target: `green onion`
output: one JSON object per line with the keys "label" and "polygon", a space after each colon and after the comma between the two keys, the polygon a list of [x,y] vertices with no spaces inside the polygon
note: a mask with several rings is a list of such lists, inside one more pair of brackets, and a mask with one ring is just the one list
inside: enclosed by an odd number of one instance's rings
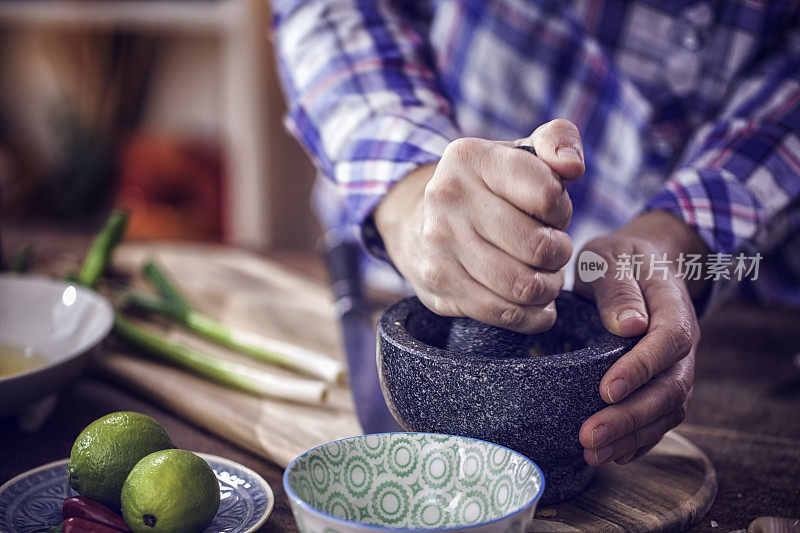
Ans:
{"label": "green onion", "polygon": [[212,381],[253,394],[298,402],[315,404],[324,401],[327,393],[327,387],[323,382],[317,381],[277,376],[254,367],[239,364],[226,360],[217,358],[202,352],[177,343],[167,341],[148,332],[121,315],[116,313],[114,331],[119,337],[159,359],[189,370]]}
{"label": "green onion", "polygon": [[151,282],[166,301],[186,311],[191,311],[191,306],[183,296],[177,288],[172,284],[164,273],[159,269],[155,263],[151,261],[147,261],[142,270],[145,277]]}
{"label": "green onion", "polygon": [[[307,403],[318,403],[323,401],[327,393],[327,386],[321,382],[273,375],[260,369],[227,361],[177,343],[166,341],[147,331],[116,312],[113,331],[116,335],[159,359],[190,370],[212,381],[254,394]],[[113,213],[102,230],[95,238],[85,259],[82,270],[74,282],[93,288],[102,276],[115,247],[123,238],[128,216],[126,211],[117,210]],[[174,298],[157,303],[184,310],[182,298]]]}
{"label": "green onion", "polygon": [[160,301],[134,292],[126,295],[126,303],[140,309],[165,315],[202,336],[225,347],[251,356],[260,360],[281,366],[334,383],[342,379],[343,367],[340,362],[313,351],[288,343],[266,337],[254,332],[225,325],[204,314],[194,310],[166,275],[152,262],[147,262],[144,267],[144,274],[156,287],[163,297]]}
{"label": "green onion", "polygon": [[111,215],[102,229],[95,238],[86,256],[82,267],[77,278],[77,282],[86,287],[95,288],[106,269],[115,247],[123,238],[129,216],[128,210],[116,209]]}

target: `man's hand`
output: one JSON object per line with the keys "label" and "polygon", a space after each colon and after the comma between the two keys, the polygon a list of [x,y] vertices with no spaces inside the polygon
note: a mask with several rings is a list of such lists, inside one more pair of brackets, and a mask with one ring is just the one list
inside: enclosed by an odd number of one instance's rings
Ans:
{"label": "man's hand", "polygon": [[[496,142],[472,138],[457,139],[449,145],[438,164],[424,167],[408,175],[389,192],[374,212],[376,226],[397,269],[411,284],[420,300],[432,311],[445,316],[467,316],[486,323],[526,333],[540,332],[550,328],[556,319],[554,301],[563,284],[563,267],[571,256],[571,241],[565,230],[571,218],[572,205],[561,180],[575,180],[584,173],[583,150],[578,130],[570,121],[556,120],[539,127],[529,138],[511,142]],[[533,145],[538,157],[514,146]]]}
{"label": "man's hand", "polygon": [[[591,241],[584,248],[602,256],[610,264],[606,276],[587,284],[576,278],[575,290],[595,300],[606,328],[617,335],[628,336],[645,335],[631,351],[623,356],[609,369],[600,384],[601,398],[611,405],[593,415],[583,423],[579,436],[587,463],[597,466],[612,461],[622,464],[638,458],[655,446],[664,434],[683,420],[693,385],[695,348],[701,336],[690,294],[702,290],[702,286],[687,287],[671,267],[665,278],[662,272],[649,272],[651,254],[660,261],[665,253],[672,264],[679,253],[707,253],[706,246],[695,232],[676,217],[665,212],[655,211],[645,214],[614,233]],[[643,254],[643,264],[638,279],[615,279],[617,259],[621,254]]]}

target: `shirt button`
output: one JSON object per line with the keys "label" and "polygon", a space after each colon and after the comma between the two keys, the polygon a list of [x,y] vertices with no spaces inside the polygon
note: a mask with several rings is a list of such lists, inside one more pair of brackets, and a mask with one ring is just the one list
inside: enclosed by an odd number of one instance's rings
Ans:
{"label": "shirt button", "polygon": [[656,138],[653,143],[653,147],[656,153],[660,156],[665,159],[670,159],[674,153],[674,150],[672,146],[666,139],[662,138]]}
{"label": "shirt button", "polygon": [[677,43],[683,48],[688,50],[695,51],[699,50],[701,47],[703,42],[703,38],[694,26],[686,25],[681,25],[676,32]]}
{"label": "shirt button", "polygon": [[681,96],[689,94],[696,86],[698,82],[700,74],[700,59],[696,53],[685,50],[674,53],[666,59],[666,66],[664,75],[666,82],[674,94]]}
{"label": "shirt button", "polygon": [[693,28],[688,31],[684,32],[682,39],[682,46],[687,49],[697,51],[700,47],[701,41],[699,35]]}

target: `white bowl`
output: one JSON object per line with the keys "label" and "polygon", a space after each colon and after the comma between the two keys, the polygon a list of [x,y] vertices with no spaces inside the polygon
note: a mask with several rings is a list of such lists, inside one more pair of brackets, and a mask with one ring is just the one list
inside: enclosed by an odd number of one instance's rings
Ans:
{"label": "white bowl", "polygon": [[301,533],[324,532],[349,533],[422,531],[427,532],[524,533],[528,528],[544,488],[544,478],[538,466],[525,456],[502,446],[471,438],[431,433],[386,433],[359,436],[332,442],[307,451],[292,462],[284,472],[283,485]]}
{"label": "white bowl", "polygon": [[26,371],[0,378],[0,416],[5,416],[16,412],[26,405],[52,393],[79,375],[86,361],[88,351],[99,343],[109,332],[113,324],[114,315],[112,307],[106,299],[93,291],[61,281],[34,276],[0,275],[0,345],[32,349],[44,358],[43,364]]}

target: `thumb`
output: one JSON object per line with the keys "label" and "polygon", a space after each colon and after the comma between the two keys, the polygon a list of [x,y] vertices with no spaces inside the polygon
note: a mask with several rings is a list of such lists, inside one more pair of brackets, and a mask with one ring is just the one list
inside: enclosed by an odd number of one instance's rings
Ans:
{"label": "thumb", "polygon": [[516,145],[532,145],[538,156],[555,172],[563,179],[570,181],[577,179],[584,173],[585,169],[583,146],[578,129],[572,122],[564,119],[556,119],[540,126],[527,138],[516,141]]}
{"label": "thumb", "polygon": [[608,275],[588,283],[581,282],[576,279],[576,291],[595,300],[604,326],[610,332],[623,337],[631,337],[643,334],[647,331],[649,319],[646,304],[639,285],[635,279],[616,279],[614,275]]}

